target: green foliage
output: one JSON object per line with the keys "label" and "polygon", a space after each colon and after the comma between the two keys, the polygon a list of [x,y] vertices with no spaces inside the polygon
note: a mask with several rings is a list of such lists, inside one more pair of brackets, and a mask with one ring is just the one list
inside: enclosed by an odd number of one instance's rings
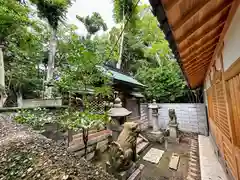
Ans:
{"label": "green foliage", "polygon": [[14,35],[17,34],[17,29],[21,29],[21,27],[23,27],[31,23],[28,17],[29,10],[27,7],[23,6],[18,2],[15,0],[7,0],[9,1],[4,0],[0,0],[0,5],[1,3],[0,10],[0,43],[4,43],[4,40],[9,37]]}
{"label": "green foliage", "polygon": [[49,24],[53,29],[57,30],[59,23],[59,22],[63,21],[67,12],[68,7],[72,4],[71,0],[31,0],[31,2],[37,6],[39,17],[47,20]]}
{"label": "green foliage", "polygon": [[67,44],[70,48],[67,59],[68,65],[62,69],[60,76],[60,80],[56,82],[56,83],[62,91],[67,91],[72,92],[80,90],[87,90],[87,88],[94,88],[96,93],[96,94],[100,94],[103,96],[108,96],[111,91],[111,87],[107,85],[110,83],[110,79],[99,67],[103,63],[96,52],[96,46],[89,38],[83,41],[79,41],[78,36],[72,36],[71,44]]}
{"label": "green foliage", "polygon": [[71,110],[73,109],[66,109],[65,113],[61,116],[61,124],[65,127],[69,129],[75,130],[84,129],[89,129],[94,127],[97,128],[101,128],[105,126],[110,120],[108,115],[107,113],[101,114],[95,114],[91,113],[88,111],[87,110],[82,112]]}
{"label": "green foliage", "polygon": [[48,110],[44,108],[36,108],[34,109],[24,109],[18,112],[17,117],[16,115],[14,120],[17,122],[17,123],[29,125],[31,127],[36,130],[43,130],[44,125],[47,123],[58,123],[58,120],[62,117],[61,112],[55,112]]}
{"label": "green foliage", "polygon": [[43,57],[43,46],[41,37],[38,33],[29,31],[26,27],[18,30],[18,34],[7,39],[8,45],[4,58],[5,59],[6,79],[9,88],[17,92],[25,90],[30,88],[32,90],[41,89],[41,85],[43,81],[43,78],[39,71],[37,66],[41,61]]}
{"label": "green foliage", "polygon": [[81,17],[77,15],[76,18],[85,25],[86,28],[89,34],[89,35],[93,35],[97,32],[102,29],[104,31],[108,30],[107,29],[107,25],[106,24],[99,13],[95,12],[91,15],[93,16]]}
{"label": "green foliage", "polygon": [[18,2],[13,0],[8,1],[0,1],[1,5],[0,10],[0,16],[1,20],[0,23],[1,27],[0,34],[0,41],[5,44],[4,55],[4,59],[6,82],[6,89],[8,94],[11,93],[15,94],[19,92],[40,90],[42,82],[42,76],[39,72],[37,67],[42,58],[44,45],[43,46],[44,41],[43,41],[41,33],[45,32],[43,26],[41,22],[33,18],[29,18],[30,14],[31,16],[35,12],[28,7]]}
{"label": "green foliage", "polygon": [[113,0],[114,8],[113,10],[114,18],[116,22],[117,23],[121,23],[124,18],[125,17],[130,18],[130,19],[134,17],[134,15],[136,12],[136,8],[133,7],[136,7],[136,2],[137,4],[138,0]]}
{"label": "green foliage", "polygon": [[[179,69],[178,65],[174,62],[169,62],[169,64],[167,65],[162,66],[162,68],[148,68],[144,67],[140,69],[139,70],[137,75],[136,75],[139,80],[148,87],[145,88],[145,89],[144,93],[147,99],[150,100],[155,99],[160,102],[163,103],[176,102],[183,101],[182,97],[186,97],[187,89],[186,84],[182,78]],[[186,99],[185,102],[187,101]]]}

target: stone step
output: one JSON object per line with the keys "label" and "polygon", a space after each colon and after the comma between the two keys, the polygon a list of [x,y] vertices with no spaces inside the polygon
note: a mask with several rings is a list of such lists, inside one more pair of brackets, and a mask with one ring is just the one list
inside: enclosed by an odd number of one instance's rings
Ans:
{"label": "stone step", "polygon": [[136,151],[138,155],[146,149],[150,143],[149,142],[145,142],[143,141],[139,144],[137,144]]}
{"label": "stone step", "polygon": [[143,160],[156,164],[158,164],[160,160],[164,153],[164,151],[159,149],[153,148],[151,148],[143,158]]}

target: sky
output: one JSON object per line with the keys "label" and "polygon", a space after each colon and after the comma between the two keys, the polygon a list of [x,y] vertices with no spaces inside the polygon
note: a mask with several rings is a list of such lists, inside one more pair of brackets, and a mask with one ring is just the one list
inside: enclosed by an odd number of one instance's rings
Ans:
{"label": "sky", "polygon": [[[76,14],[77,15],[84,17],[88,15],[90,15],[94,12],[96,12],[100,13],[100,14],[107,25],[108,29],[111,29],[115,24],[113,18],[113,0],[76,0],[74,4],[69,8],[67,16],[68,22],[69,24],[73,24],[77,25],[79,29],[78,32],[78,33],[82,34],[86,34],[86,30],[83,25],[83,24],[79,22],[76,18]],[[149,3],[148,0],[140,0],[144,3]]]}

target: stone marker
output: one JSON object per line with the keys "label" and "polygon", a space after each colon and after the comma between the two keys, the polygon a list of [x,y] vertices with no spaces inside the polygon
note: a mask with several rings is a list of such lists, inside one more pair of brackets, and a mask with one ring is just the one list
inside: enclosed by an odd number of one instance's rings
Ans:
{"label": "stone marker", "polygon": [[169,164],[169,168],[175,170],[179,169],[178,168],[179,160],[180,158],[178,154],[174,153],[173,153]]}
{"label": "stone marker", "polygon": [[156,164],[159,163],[160,160],[164,152],[165,151],[161,150],[155,148],[151,148],[143,158],[143,160],[145,160]]}

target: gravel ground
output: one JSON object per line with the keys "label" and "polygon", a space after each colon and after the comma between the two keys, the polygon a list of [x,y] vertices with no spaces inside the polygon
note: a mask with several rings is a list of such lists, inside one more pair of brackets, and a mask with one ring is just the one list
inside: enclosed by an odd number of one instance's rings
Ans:
{"label": "gravel ground", "polygon": [[20,125],[11,122],[4,117],[0,117],[0,180],[17,180],[21,179],[28,180],[36,180],[34,179],[43,180],[100,180],[110,180],[114,179],[111,175],[107,174],[104,170],[89,163],[84,160],[66,152],[65,148],[57,145],[57,144],[41,135],[35,133],[29,129]]}

